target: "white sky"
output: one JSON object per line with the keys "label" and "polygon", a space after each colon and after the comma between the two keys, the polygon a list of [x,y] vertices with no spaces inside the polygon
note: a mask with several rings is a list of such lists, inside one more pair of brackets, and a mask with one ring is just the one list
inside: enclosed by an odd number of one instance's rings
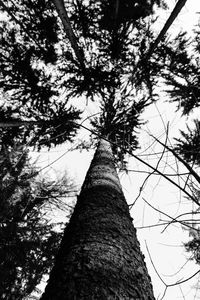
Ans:
{"label": "white sky", "polygon": [[[144,229],[138,229],[138,237],[141,244],[142,250],[145,255],[150,276],[151,276],[156,299],[161,299],[165,288],[152,266],[145,244],[146,242],[154,264],[158,272],[164,281],[168,284],[174,283],[179,280],[182,280],[190,276],[200,268],[190,261],[187,263],[189,255],[184,251],[183,242],[188,242],[188,232],[182,230],[180,225],[171,225],[162,233],[164,226]],[[131,212],[134,219],[134,226],[140,227],[159,223],[159,219],[166,220],[170,219],[156,212],[143,201],[142,197],[146,199],[152,205],[173,217],[185,212],[191,211],[193,205],[187,201],[178,189],[159,176],[151,176],[135,205]],[[66,170],[75,178],[76,182],[80,186],[83,181],[93,155],[93,151],[80,153],[76,151],[66,153],[66,155],[62,156],[70,147],[67,143],[59,147],[54,148],[49,152],[42,151],[37,164],[42,167],[46,166],[61,156],[59,160],[44,170],[43,174],[47,173],[56,176]],[[175,107],[161,101],[158,103],[158,107],[152,106],[144,115],[149,121],[145,128],[163,141],[165,140],[165,129],[160,116],[161,114],[165,124],[170,121],[170,136],[177,135],[178,131],[177,129],[184,126],[185,120],[180,118],[180,113],[175,113]],[[170,30],[172,35],[181,27],[186,30],[191,31],[193,25],[199,16],[196,12],[200,11],[200,2],[197,0],[188,0],[180,15]],[[189,300],[200,299],[200,292],[193,288],[197,282],[199,274],[195,278],[181,285],[168,288],[163,299],[168,300],[173,300],[184,299]],[[129,174],[121,173],[120,178],[128,203],[132,203],[138,194],[146,175],[141,173],[129,172]],[[153,141],[144,130],[140,136],[140,140],[144,148],[149,146]],[[130,165],[129,168],[133,170],[148,170],[135,159],[131,158],[129,160]],[[172,167],[175,167],[175,162],[170,156],[165,158],[169,166],[163,166],[163,172],[172,172]],[[142,158],[155,166],[160,156],[153,155],[148,157],[143,156]],[[159,30],[169,15],[169,11],[167,11],[159,17]],[[86,111],[88,116],[94,112],[96,107],[87,106]],[[172,0],[168,0],[169,6],[174,7],[176,1]],[[161,150],[161,148],[151,148],[152,153]],[[82,134],[83,138],[89,134],[83,130]],[[140,149],[137,154],[144,154]],[[38,156],[33,152],[33,157]]]}

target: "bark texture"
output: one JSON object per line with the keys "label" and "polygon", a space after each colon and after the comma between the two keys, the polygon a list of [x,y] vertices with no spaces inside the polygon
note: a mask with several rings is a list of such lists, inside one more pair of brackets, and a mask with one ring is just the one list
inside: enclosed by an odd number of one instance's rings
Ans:
{"label": "bark texture", "polygon": [[127,204],[123,194],[117,173],[114,165],[112,153],[109,142],[102,140],[99,144],[88,172],[79,197],[73,214],[69,223],[66,228],[59,252],[47,286],[41,300],[68,300],[83,299],[87,300],[94,299],[104,300],[111,299],[119,299],[150,300],[154,299],[151,282],[144,260],[144,257],[140,250],[140,246],[136,236],[136,231],[132,223]]}

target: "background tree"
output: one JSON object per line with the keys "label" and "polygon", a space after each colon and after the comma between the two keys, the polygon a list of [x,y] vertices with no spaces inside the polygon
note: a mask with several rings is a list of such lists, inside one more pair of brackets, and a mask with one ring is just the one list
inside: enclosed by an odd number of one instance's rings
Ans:
{"label": "background tree", "polygon": [[40,282],[43,276],[48,273],[52,266],[62,235],[62,231],[60,228],[65,224],[61,223],[52,222],[49,214],[52,209],[58,206],[60,210],[70,211],[66,198],[74,194],[70,192],[73,186],[69,179],[65,177],[56,182],[51,180],[39,178],[37,168],[29,162],[28,151],[20,144],[16,144],[12,147],[4,146],[1,142],[0,161],[1,176],[0,179],[0,192],[1,196],[0,207],[0,251],[1,255],[0,262],[1,266],[0,275],[1,279],[0,290],[0,297],[3,299],[23,299],[32,293]]}
{"label": "background tree", "polygon": [[[182,35],[178,42],[179,54],[180,59],[179,73],[174,65],[173,67],[174,71],[172,76],[168,79],[175,85],[174,93],[170,92],[171,100],[179,102],[179,109],[182,109],[183,115],[191,116],[193,112],[198,109],[200,105],[199,99],[199,63],[200,54],[199,41],[200,35],[199,27],[198,25],[194,31],[194,38],[189,40],[186,36]],[[199,155],[200,129],[199,131],[200,120],[196,117],[191,123],[191,125],[187,125],[187,130],[181,130],[181,137],[177,139],[176,150],[186,162],[188,162],[198,173],[200,164]],[[194,219],[192,227],[189,232],[191,239],[188,243],[185,244],[186,250],[192,254],[192,258],[199,264],[200,244],[198,220]],[[199,203],[199,183],[192,180],[189,184],[198,203]],[[199,206],[196,207],[192,213],[198,215]],[[187,48],[191,48],[190,53]],[[185,46],[189,45],[189,47]]]}
{"label": "background tree", "polygon": [[[162,66],[160,74],[162,79],[167,87],[165,92],[169,99],[169,102],[177,103],[177,111],[181,111],[183,117],[186,116],[186,130],[180,130],[180,136],[175,139],[172,145],[160,143],[167,150],[185,167],[188,172],[184,187],[185,190],[188,190],[191,196],[187,197],[189,201],[193,200],[194,204],[191,210],[182,215],[188,216],[185,221],[187,222],[188,229],[191,240],[187,243],[185,243],[186,250],[191,253],[191,258],[195,260],[198,265],[199,263],[199,251],[200,247],[198,218],[199,210],[199,186],[200,182],[199,171],[200,162],[199,155],[199,151],[200,133],[199,129],[200,122],[197,114],[200,105],[199,96],[199,73],[200,51],[199,44],[200,32],[198,23],[194,30],[192,36],[188,37],[187,32],[181,32],[172,40],[167,37],[169,43],[162,42],[158,50],[163,58],[160,62]],[[195,119],[191,120],[193,115],[196,115]]]}
{"label": "background tree", "polygon": [[[80,111],[68,103],[68,97],[63,97],[61,102],[62,87],[59,83],[58,71],[56,67],[59,56],[57,48],[59,32],[53,4],[47,1],[40,0],[35,2],[25,1],[14,1],[0,2],[0,8],[5,17],[1,22],[1,39],[0,80],[1,95],[4,100],[1,104],[1,121],[23,120],[38,121],[37,126],[33,126],[26,130],[25,128],[25,143],[29,141],[28,137],[34,132],[35,138],[31,144],[40,147],[44,144],[46,146],[55,145],[67,140],[71,141],[75,135],[77,130],[77,125],[71,121],[77,122],[80,117]],[[49,143],[50,137],[52,141]]]}

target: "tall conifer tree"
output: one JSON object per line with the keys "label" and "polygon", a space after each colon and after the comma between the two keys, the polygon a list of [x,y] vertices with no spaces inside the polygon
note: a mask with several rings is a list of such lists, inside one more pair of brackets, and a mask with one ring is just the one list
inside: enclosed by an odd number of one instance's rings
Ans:
{"label": "tall conifer tree", "polygon": [[130,299],[153,300],[154,298],[150,279],[139,244],[129,211],[115,167],[110,143],[102,138],[98,146],[82,187],[79,197],[69,224],[67,225],[57,258],[44,294],[40,300],[89,299]]}
{"label": "tall conifer tree", "polygon": [[[15,5],[11,0],[6,3],[0,1],[1,9],[8,15],[8,21],[3,24],[5,29],[1,36],[3,53],[0,72],[6,80],[2,85],[3,92],[7,94],[13,107],[2,106],[1,111],[4,121],[22,120],[39,121],[38,126],[29,128],[33,130],[25,132],[25,138],[34,135],[34,144],[50,146],[58,144],[68,140],[72,141],[77,131],[80,111],[69,105],[74,97],[82,99],[84,95],[88,101],[98,101],[100,107],[98,118],[90,118],[93,129],[98,137],[107,137],[111,144],[115,159],[124,163],[126,149],[133,151],[138,147],[137,130],[142,123],[140,115],[143,111],[154,99],[154,89],[161,66],[157,58],[149,61],[144,59],[150,44],[156,39],[149,26],[155,21],[152,17],[155,6],[164,6],[164,0],[129,0],[69,1],[57,0],[50,2],[45,0],[30,1],[18,0]],[[152,289],[128,210],[116,173],[109,143],[101,141],[77,203],[76,209],[70,224],[66,229],[66,236],[63,241],[56,265],[52,272],[51,279],[43,299],[89,299],[94,296],[103,299],[119,297],[126,299],[153,299]],[[98,246],[95,252],[90,256],[93,247],[81,245],[82,235],[88,238],[93,234],[93,244]],[[61,278],[54,283],[63,261],[63,266],[71,265],[72,271],[68,274],[66,269],[61,271]],[[65,250],[70,251],[70,245],[77,245],[81,247],[70,256],[66,256]],[[86,276],[89,292],[85,289],[83,275],[78,279],[83,272]],[[88,278],[94,274],[98,282],[91,281],[91,286]],[[70,282],[70,286],[66,296],[66,282]],[[80,283],[77,297],[75,283]],[[81,219],[84,218],[84,228],[81,232]],[[47,30],[47,23],[51,23],[51,31]],[[103,255],[99,245],[103,241]],[[93,173],[98,176],[93,182]],[[73,264],[74,254],[77,259]],[[77,275],[75,281],[70,279]],[[53,8],[54,1],[57,12]],[[87,212],[92,215],[87,218]],[[98,229],[101,234],[97,237]],[[59,15],[63,24],[60,24]],[[71,235],[74,229],[75,236]],[[100,240],[95,241],[94,236]],[[91,272],[87,271],[88,265]],[[92,186],[88,181],[92,180]],[[97,266],[99,271],[94,270]],[[100,275],[96,274],[101,270]],[[99,276],[102,276],[102,283]]]}

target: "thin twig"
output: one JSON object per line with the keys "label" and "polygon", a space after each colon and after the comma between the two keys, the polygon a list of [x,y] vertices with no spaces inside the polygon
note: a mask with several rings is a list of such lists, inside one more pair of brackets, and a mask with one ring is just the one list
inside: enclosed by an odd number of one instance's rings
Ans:
{"label": "thin twig", "polygon": [[[141,187],[140,188],[139,193],[135,200],[129,207],[131,210],[132,208],[133,207],[140,196],[142,191],[143,191],[145,185],[150,176],[154,174],[157,171],[153,170],[145,179]],[[155,169],[157,170],[160,163],[163,157],[165,151],[165,147],[163,147],[163,150],[159,159],[156,165]],[[167,143],[168,135],[168,128],[167,130],[166,139],[165,143]]]}
{"label": "thin twig", "polygon": [[[199,204],[197,200],[189,193],[175,182],[160,171],[136,155],[132,152],[132,148],[130,145],[129,149],[124,148],[126,147],[121,146],[121,147],[125,152],[126,153],[133,157],[137,160],[151,169],[155,172],[160,175],[175,186],[185,194],[199,206]],[[10,122],[2,123],[1,121],[0,126],[1,128],[1,126],[6,127],[15,127],[23,125],[27,126],[29,125],[33,125],[32,121],[28,122],[24,121],[19,121],[21,122],[8,123]],[[95,131],[91,129],[88,128],[82,124],[72,121],[67,121],[81,127],[97,136],[99,136],[99,134]],[[109,142],[113,145],[116,145],[116,143],[108,140],[108,138],[102,137],[105,140]],[[166,147],[168,150],[167,146]]]}
{"label": "thin twig", "polygon": [[160,144],[165,147],[167,147],[165,148],[169,151],[182,163],[194,177],[197,181],[199,184],[200,182],[200,177],[187,162],[180,157],[174,150],[163,143],[154,136],[153,135],[149,135],[152,137]]}
{"label": "thin twig", "polygon": [[[184,226],[189,228],[193,230],[194,230],[196,229],[183,222],[179,221],[167,214],[151,205],[148,201],[143,198],[142,198],[144,202],[148,204],[151,208],[160,213],[166,216],[173,221],[182,224],[180,225],[184,225]],[[197,228],[196,230],[198,231]],[[162,232],[163,234],[163,231]]]}

